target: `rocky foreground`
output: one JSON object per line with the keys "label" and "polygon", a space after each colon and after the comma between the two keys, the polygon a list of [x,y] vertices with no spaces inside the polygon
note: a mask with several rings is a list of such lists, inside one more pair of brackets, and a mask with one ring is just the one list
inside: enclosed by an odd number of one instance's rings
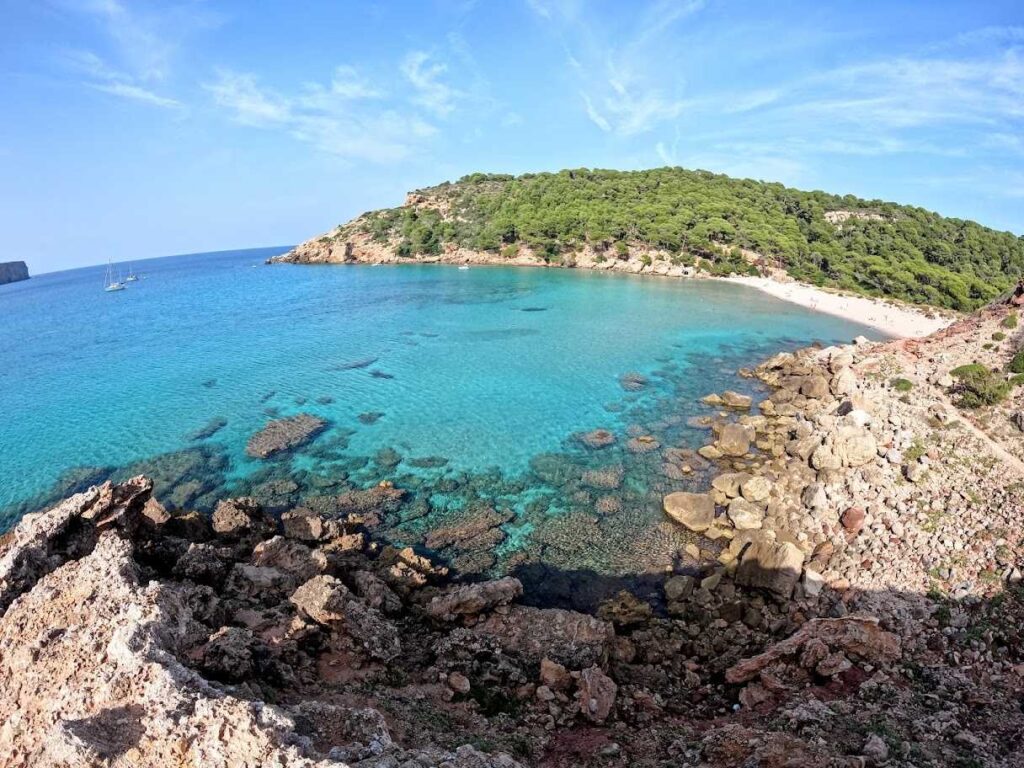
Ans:
{"label": "rocky foreground", "polygon": [[[666,496],[666,518],[701,537],[679,552],[678,566],[662,576],[662,600],[650,605],[624,591],[590,614],[533,606],[515,576],[468,584],[413,549],[398,549],[373,534],[381,510],[403,504],[403,491],[386,485],[347,494],[344,512],[331,516],[300,507],[272,517],[250,498],[223,500],[211,516],[164,510],[144,477],[93,488],[22,521],[0,544],[0,764],[15,766],[503,766],[1024,766],[1024,650],[1022,388],[1010,388],[1000,403],[974,409],[961,366],[983,364],[1001,381],[1020,340],[1013,309],[999,306],[982,312],[927,340],[805,350],[777,356],[752,371],[771,391],[760,404],[732,392],[708,396],[718,413],[705,421],[710,437],[700,454],[720,467],[709,491]],[[263,436],[250,449],[256,455],[302,439],[319,425],[302,422]],[[614,436],[595,432],[588,437],[599,445]]]}

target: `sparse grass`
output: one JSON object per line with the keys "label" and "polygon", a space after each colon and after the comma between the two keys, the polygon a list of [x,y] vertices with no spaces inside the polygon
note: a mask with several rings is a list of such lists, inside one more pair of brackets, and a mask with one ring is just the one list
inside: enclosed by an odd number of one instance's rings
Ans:
{"label": "sparse grass", "polygon": [[1014,313],[1009,313],[1001,322],[1001,326],[1008,329],[1014,329],[1018,327],[1018,316]]}
{"label": "sparse grass", "polygon": [[904,456],[907,461],[912,463],[917,461],[927,452],[927,448],[923,442],[919,438],[915,438],[911,446],[904,452]]}
{"label": "sparse grass", "polygon": [[898,392],[905,393],[911,391],[914,387],[913,383],[907,379],[899,377],[894,377],[890,382],[891,386]]}

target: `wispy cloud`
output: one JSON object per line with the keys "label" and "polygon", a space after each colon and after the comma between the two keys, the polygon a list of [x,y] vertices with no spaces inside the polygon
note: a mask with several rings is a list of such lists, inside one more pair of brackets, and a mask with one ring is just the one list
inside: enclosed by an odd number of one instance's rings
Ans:
{"label": "wispy cloud", "polygon": [[113,68],[96,54],[90,51],[71,51],[64,55],[63,60],[68,68],[84,78],[84,83],[87,87],[106,94],[141,103],[166,109],[181,110],[185,107],[181,102],[173,98],[159,94],[150,88],[142,85],[131,75]]}
{"label": "wispy cloud", "polygon": [[455,102],[461,93],[443,81],[447,68],[445,64],[433,60],[427,52],[415,51],[407,55],[401,65],[402,74],[415,91],[412,101],[440,117],[447,117],[455,108]]}
{"label": "wispy cloud", "polygon": [[704,0],[660,0],[640,9],[630,30],[602,28],[595,23],[579,2],[571,0],[527,0],[527,5],[546,28],[556,36],[563,47],[571,75],[578,83],[585,115],[602,131],[624,137],[645,133],[678,117],[684,110],[686,102],[664,85],[665,54],[672,46],[660,44],[665,36],[677,23],[699,11],[704,5]]}
{"label": "wispy cloud", "polygon": [[355,68],[343,66],[336,69],[329,84],[308,83],[295,95],[287,96],[261,84],[253,74],[222,71],[204,87],[213,97],[216,104],[228,111],[234,120],[242,124],[261,128],[283,130],[296,139],[310,144],[322,151],[342,158],[367,160],[378,163],[390,163],[408,157],[422,140],[436,134],[436,128],[414,113],[380,103],[383,91],[361,77]]}
{"label": "wispy cloud", "polygon": [[95,48],[102,51],[102,56],[91,50],[67,53],[62,58],[78,73],[86,76],[85,86],[94,90],[129,100],[167,109],[183,110],[184,106],[180,101],[160,92],[167,90],[175,59],[182,41],[198,28],[210,28],[220,23],[220,17],[201,3],[177,2],[141,5],[120,0],[47,0],[57,11],[90,21],[102,34]]}

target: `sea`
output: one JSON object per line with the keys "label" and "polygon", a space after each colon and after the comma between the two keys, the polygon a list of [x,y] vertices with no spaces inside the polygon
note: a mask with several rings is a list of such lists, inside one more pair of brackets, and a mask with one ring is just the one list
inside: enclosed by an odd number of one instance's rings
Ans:
{"label": "sea", "polygon": [[[275,514],[302,504],[330,508],[331,500],[388,482],[408,493],[401,507],[376,522],[380,536],[398,546],[424,547],[431,531],[445,526],[490,533],[435,554],[467,573],[494,574],[525,567],[611,574],[661,568],[682,541],[660,511],[660,497],[671,490],[699,490],[712,469],[691,452],[708,441],[707,422],[719,413],[699,401],[703,395],[729,389],[758,396],[759,384],[737,372],[779,351],[881,336],[874,330],[729,283],[554,269],[423,265],[267,265],[267,258],[288,250],[282,246],[133,261],[138,280],[119,292],[104,292],[105,265],[52,273],[0,287],[0,528],[94,482],[145,472],[156,479],[158,497],[169,507],[207,512],[225,496],[253,495]],[[246,441],[270,421],[301,413],[322,417],[329,427],[308,444],[268,461],[246,456]],[[614,445],[590,448],[579,435],[600,428],[614,433]]]}

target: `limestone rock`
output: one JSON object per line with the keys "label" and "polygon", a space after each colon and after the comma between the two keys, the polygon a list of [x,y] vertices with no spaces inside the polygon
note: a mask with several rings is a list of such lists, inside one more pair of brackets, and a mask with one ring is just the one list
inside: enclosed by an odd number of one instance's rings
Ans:
{"label": "limestone rock", "polygon": [[750,502],[758,503],[767,501],[771,491],[772,485],[771,481],[761,476],[754,476],[740,482],[740,492],[744,499]]}
{"label": "limestone rock", "polygon": [[459,587],[432,598],[425,610],[430,617],[440,621],[453,621],[461,617],[475,616],[492,610],[496,607],[510,604],[524,593],[522,583],[514,577],[507,577],[497,580],[471,584]]}
{"label": "limestone rock", "polygon": [[260,505],[255,499],[248,497],[230,499],[218,502],[212,516],[212,527],[216,533],[233,538],[240,538],[246,536],[262,536],[274,530],[276,526],[272,518],[265,514]]}
{"label": "limestone rock", "polygon": [[751,442],[754,438],[753,429],[736,423],[731,423],[723,426],[716,442],[715,446],[723,455],[735,457],[742,457],[749,451]]}
{"label": "limestone rock", "polygon": [[715,503],[708,494],[702,494],[686,492],[676,492],[666,496],[663,501],[664,509],[667,515],[677,522],[698,533],[706,531],[713,524],[715,515]]}
{"label": "limestone rock", "polygon": [[725,407],[744,410],[750,408],[752,404],[752,397],[727,390],[722,393],[721,398],[722,403]]}
{"label": "limestone rock", "polygon": [[517,605],[512,605],[505,614],[495,613],[471,629],[472,633],[495,639],[507,652],[516,654],[536,664],[546,657],[571,669],[581,669],[604,662],[614,637],[613,625],[588,615],[561,609],[543,609]]}
{"label": "limestone rock", "polygon": [[801,574],[805,554],[795,545],[789,542],[755,541],[743,556],[736,575],[736,582],[741,585],[769,590],[784,599],[789,598]]}
{"label": "limestone rock", "polygon": [[578,693],[580,710],[584,717],[595,723],[602,723],[609,717],[613,710],[618,687],[614,681],[610,678],[597,666],[593,666],[581,671],[578,686]]}
{"label": "limestone rock", "polygon": [[[875,665],[896,660],[901,656],[901,645],[899,637],[880,628],[877,619],[871,617],[849,616],[836,619],[814,619],[807,622],[792,636],[771,646],[763,653],[735,664],[726,671],[726,680],[733,685],[754,679],[765,669],[787,657],[796,657],[813,644],[823,648],[827,656],[829,651],[842,653],[848,657],[859,658]],[[805,662],[817,665],[824,659],[809,655]]]}
{"label": "limestone rock", "polygon": [[764,518],[764,510],[743,498],[735,498],[728,504],[727,514],[736,529],[740,530],[761,529]]}

